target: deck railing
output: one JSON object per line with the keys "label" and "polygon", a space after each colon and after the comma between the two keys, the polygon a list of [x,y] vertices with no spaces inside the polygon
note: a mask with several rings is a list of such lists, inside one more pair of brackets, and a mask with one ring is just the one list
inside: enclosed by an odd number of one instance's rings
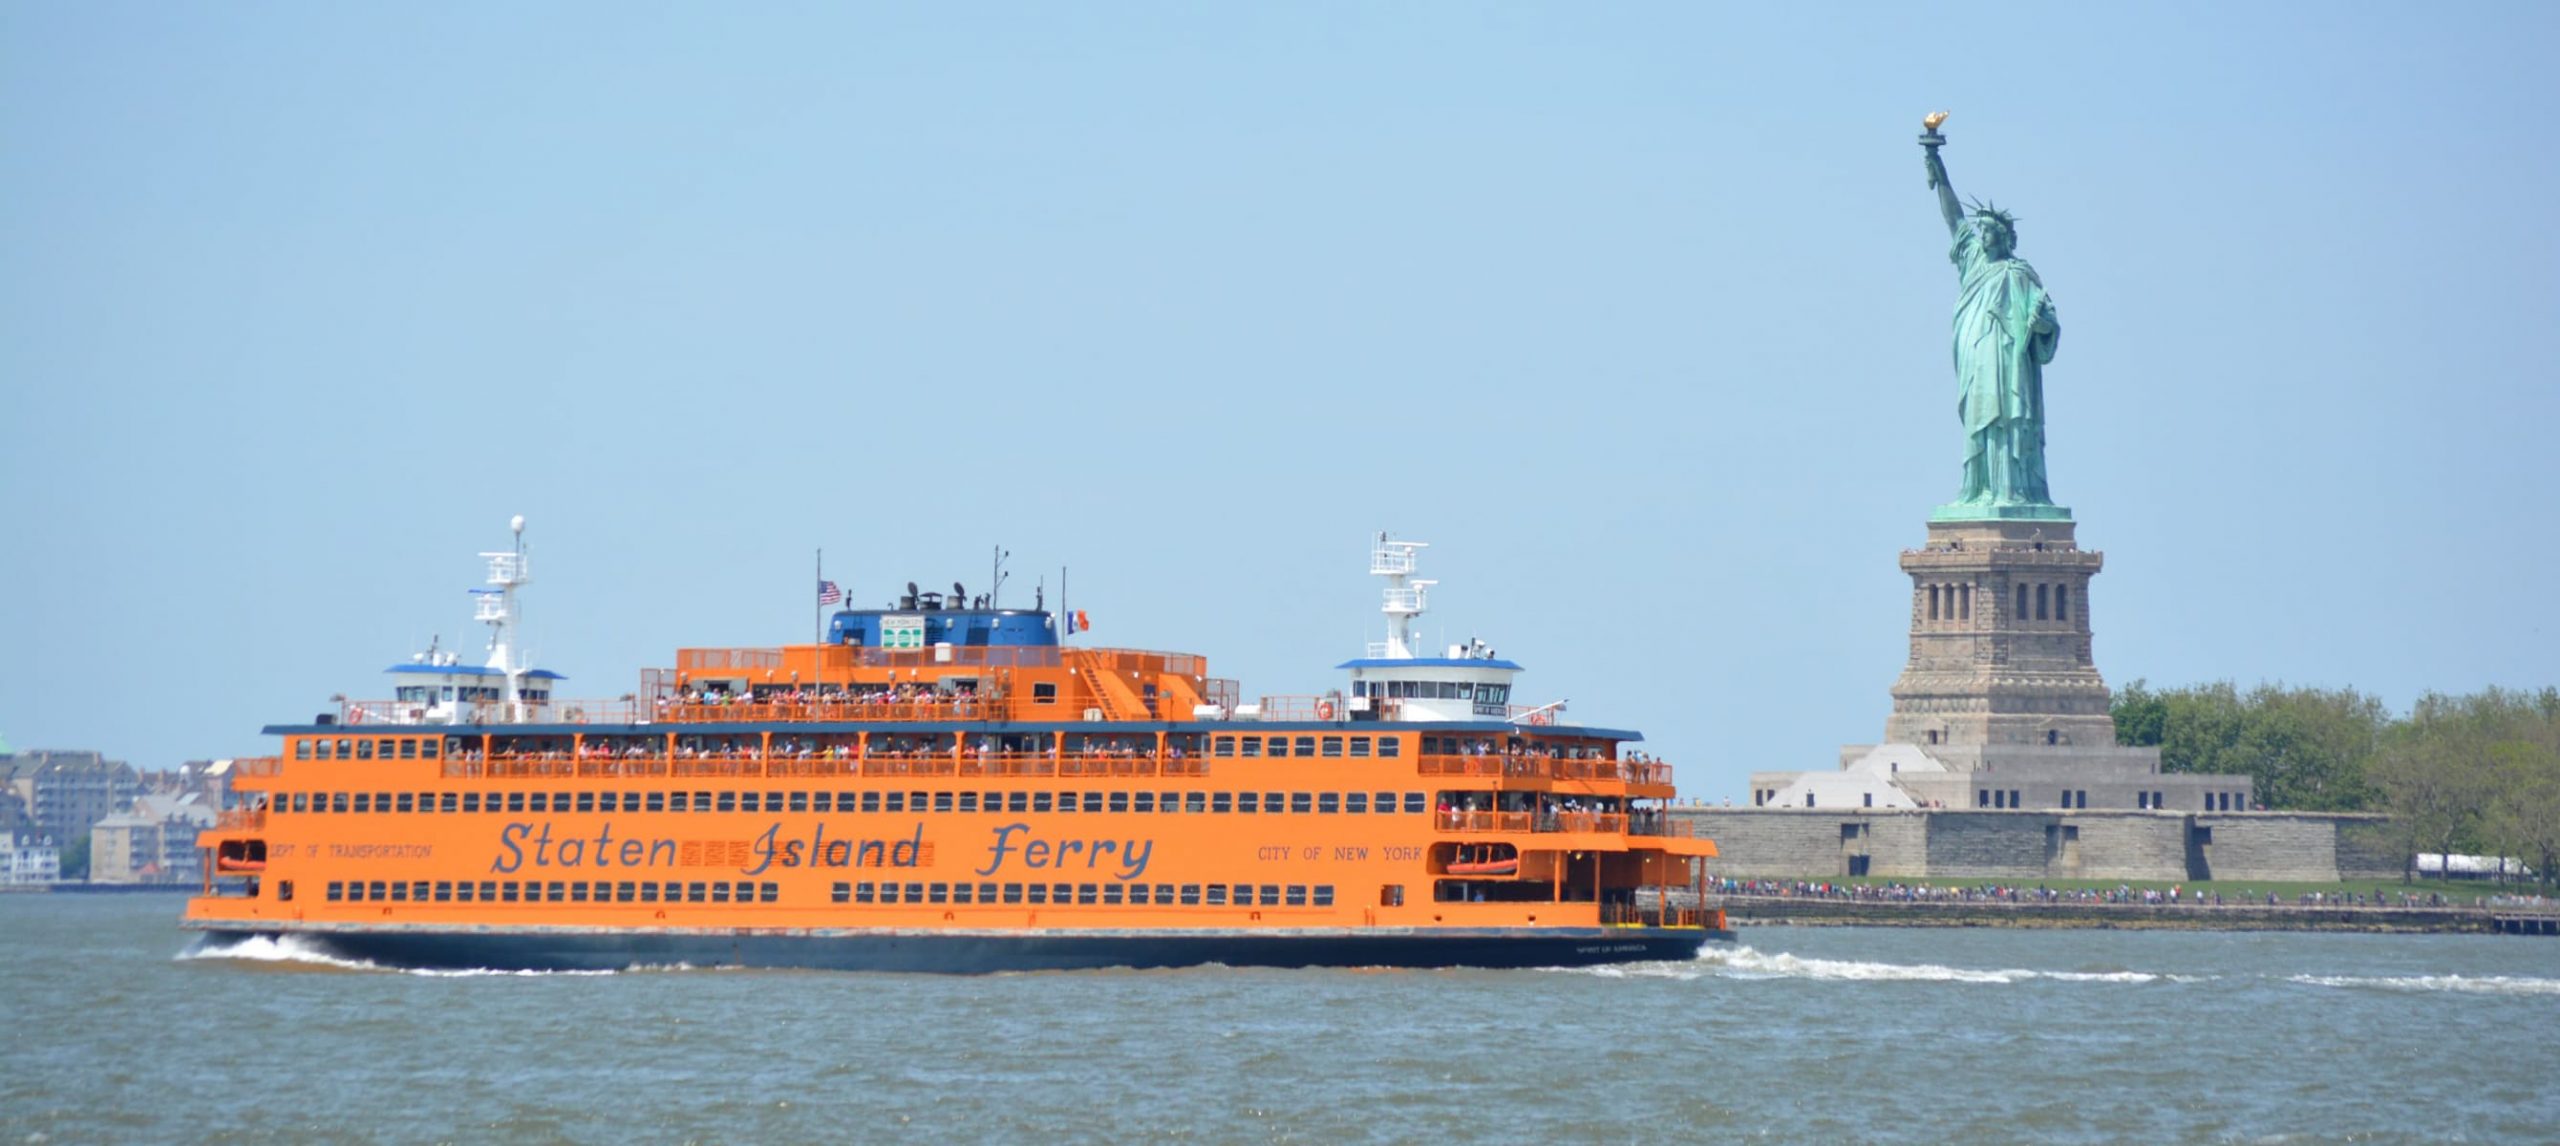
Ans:
{"label": "deck railing", "polygon": [[656,777],[722,778],[1076,777],[1149,778],[1166,777],[1202,777],[1210,774],[1208,759],[1169,755],[974,753],[941,753],[863,757],[812,755],[652,755],[575,758],[563,754],[493,755],[486,758],[454,757],[442,761],[441,772],[446,777],[516,779]]}
{"label": "deck railing", "polygon": [[1601,905],[1601,922],[1604,926],[1701,928],[1721,925],[1723,911],[1710,908],[1649,907],[1632,904],[1608,903]]}
{"label": "deck railing", "polygon": [[1672,766],[1663,762],[1554,757],[1537,754],[1490,754],[1428,755],[1417,757],[1417,774],[1427,776],[1459,776],[1518,779],[1617,781],[1636,785],[1669,786],[1672,782]]}
{"label": "deck railing", "polygon": [[1630,819],[1626,814],[1595,812],[1526,812],[1448,811],[1435,814],[1434,823],[1438,831],[1450,833],[1591,833],[1628,834]]}
{"label": "deck railing", "polygon": [[215,825],[216,830],[242,830],[249,831],[262,830],[266,825],[266,812],[261,809],[229,809],[218,813]]}

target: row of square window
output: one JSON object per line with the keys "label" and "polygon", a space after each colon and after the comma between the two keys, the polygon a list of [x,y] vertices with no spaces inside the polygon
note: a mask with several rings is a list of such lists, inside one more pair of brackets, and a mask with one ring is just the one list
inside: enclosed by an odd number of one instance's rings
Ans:
{"label": "row of square window", "polygon": [[365,902],[628,903],[772,903],[778,900],[779,884],[741,881],[479,881],[329,881],[325,891],[327,901]]}
{"label": "row of square window", "polygon": [[[1289,736],[1221,735],[1213,739],[1212,755],[1219,757],[1330,758],[1348,757],[1365,758],[1372,756],[1372,736],[1326,736],[1300,735],[1293,738]],[[1395,758],[1400,755],[1401,737],[1379,737],[1375,739],[1377,757]]]}
{"label": "row of square window", "polygon": [[1333,906],[1336,889],[1331,885],[1076,884],[839,882],[833,885],[832,898],[835,903],[872,904],[969,904],[1193,906]]}
{"label": "row of square window", "polygon": [[287,814],[606,812],[961,812],[1314,813],[1318,814],[1423,813],[1428,807],[1422,792],[1140,792],[1118,791],[1053,792],[1043,791],[842,792],[531,792],[483,793],[301,792],[279,794],[272,811]]}
{"label": "row of square window", "polygon": [[443,737],[340,737],[336,738],[299,738],[294,741],[294,758],[299,759],[337,759],[438,759]]}

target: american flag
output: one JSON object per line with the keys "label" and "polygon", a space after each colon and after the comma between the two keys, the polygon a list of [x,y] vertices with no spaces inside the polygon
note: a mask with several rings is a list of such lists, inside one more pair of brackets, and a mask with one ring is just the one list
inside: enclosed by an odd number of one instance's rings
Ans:
{"label": "american flag", "polygon": [[843,595],[837,583],[830,580],[821,580],[818,584],[818,602],[822,605],[834,604],[842,600]]}

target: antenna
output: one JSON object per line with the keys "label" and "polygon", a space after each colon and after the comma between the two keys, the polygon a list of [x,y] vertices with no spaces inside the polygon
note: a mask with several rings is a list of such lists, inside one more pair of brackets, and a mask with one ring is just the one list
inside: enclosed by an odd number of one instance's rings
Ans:
{"label": "antenna", "polygon": [[1004,563],[1010,556],[1009,552],[1000,545],[995,546],[991,571],[990,592],[987,596],[988,607],[993,608],[999,607],[1001,589],[1008,575],[1004,570]]}

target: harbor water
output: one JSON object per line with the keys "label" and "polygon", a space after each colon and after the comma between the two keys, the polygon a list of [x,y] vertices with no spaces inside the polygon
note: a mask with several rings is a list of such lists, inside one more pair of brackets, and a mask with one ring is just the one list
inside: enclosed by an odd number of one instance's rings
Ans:
{"label": "harbor water", "polygon": [[646,969],[598,974],[407,973],[339,963],[292,942],[203,950],[175,927],[175,896],[1,895],[0,1142],[337,1141],[781,1142],[786,1141],[1352,1142],[2560,1140],[2560,941],[2495,937],[2272,933],[1751,928],[1693,961],[1554,971],[1287,971],[1215,968],[955,977]]}

